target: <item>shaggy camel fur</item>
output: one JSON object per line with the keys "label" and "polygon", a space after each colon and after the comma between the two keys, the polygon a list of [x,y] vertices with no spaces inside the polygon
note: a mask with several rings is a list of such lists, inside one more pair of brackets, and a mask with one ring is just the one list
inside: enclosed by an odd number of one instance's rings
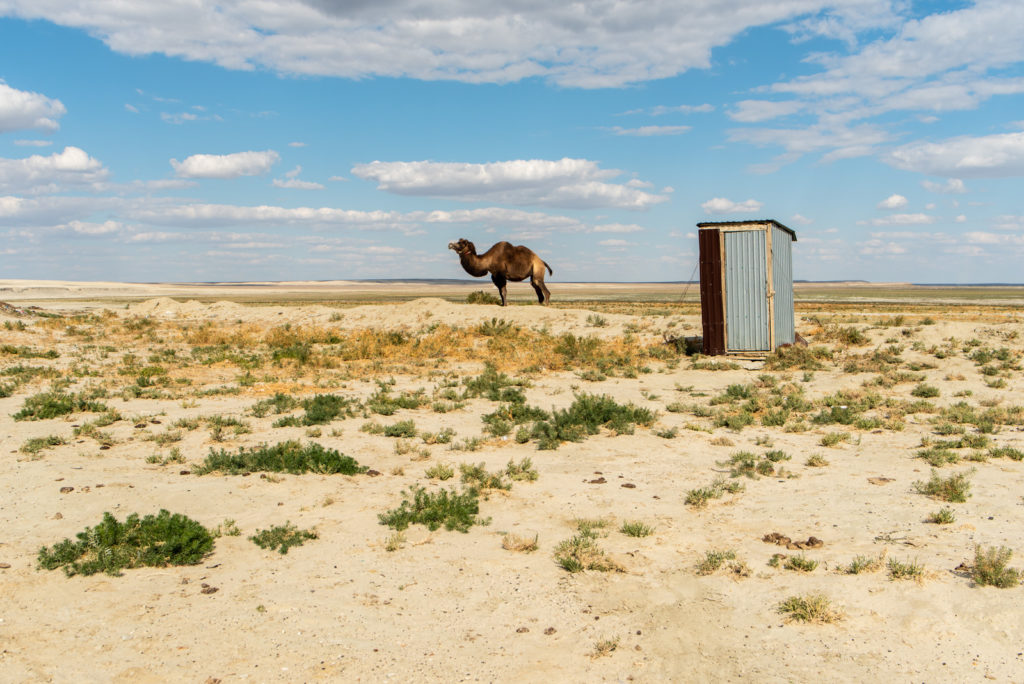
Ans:
{"label": "shaggy camel fur", "polygon": [[502,306],[507,305],[506,290],[507,281],[522,281],[528,278],[537,295],[539,304],[546,304],[550,299],[550,292],[544,283],[545,269],[553,275],[551,267],[526,246],[514,246],[504,241],[496,243],[482,255],[477,255],[474,244],[464,238],[455,242],[449,243],[448,247],[456,252],[460,257],[461,264],[466,272],[475,277],[480,277],[490,273],[492,281],[499,290]]}

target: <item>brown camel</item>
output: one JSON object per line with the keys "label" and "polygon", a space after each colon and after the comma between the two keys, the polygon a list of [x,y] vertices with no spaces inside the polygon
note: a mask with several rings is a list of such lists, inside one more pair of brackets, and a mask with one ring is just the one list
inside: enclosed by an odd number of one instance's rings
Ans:
{"label": "brown camel", "polygon": [[526,246],[514,246],[504,241],[497,243],[482,255],[476,255],[475,244],[463,238],[455,242],[449,243],[448,247],[456,252],[460,257],[461,264],[466,272],[475,277],[480,277],[490,273],[492,281],[499,290],[502,306],[506,305],[506,284],[509,280],[519,282],[528,278],[537,295],[540,304],[546,304],[550,299],[550,292],[544,283],[545,269],[553,275],[551,267]]}

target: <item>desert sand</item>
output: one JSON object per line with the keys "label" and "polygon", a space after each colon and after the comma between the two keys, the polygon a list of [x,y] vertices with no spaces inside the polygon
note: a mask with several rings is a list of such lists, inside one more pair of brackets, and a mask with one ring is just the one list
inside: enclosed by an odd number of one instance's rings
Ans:
{"label": "desert sand", "polygon": [[[606,349],[665,350],[667,338],[700,333],[694,307],[619,314],[599,308],[470,305],[435,297],[349,307],[189,301],[178,286],[4,282],[1,300],[40,310],[0,312],[0,383],[11,395],[0,399],[0,679],[13,682],[314,681],[1024,681],[1024,588],[979,586],[970,575],[976,546],[1024,550],[1024,462],[991,450],[1024,448],[1019,411],[1024,324],[1016,308],[995,306],[880,313],[869,305],[829,318],[828,306],[797,311],[797,331],[833,356],[815,370],[773,368],[753,359],[717,371],[674,351],[598,370],[584,362],[530,356],[547,339],[594,337]],[[199,565],[124,569],[120,575],[73,576],[37,568],[38,551],[99,523],[106,510],[119,518],[163,509],[187,515],[211,529],[232,520],[242,534],[221,536]],[[524,386],[528,406],[566,409],[583,392],[654,410],[657,420],[626,435],[609,430],[550,450],[486,432],[482,419],[500,404],[478,396],[442,413],[433,406],[482,372],[487,359]],[[480,515],[490,520],[463,533],[412,525],[401,544],[377,516],[398,506],[409,487],[460,489],[458,465],[483,463],[490,472],[529,457],[538,476],[480,498]],[[380,475],[194,474],[210,451],[276,443],[292,439],[338,449]],[[429,403],[389,415],[366,412],[316,427],[272,427],[281,415],[253,415],[254,404],[280,392],[300,399],[327,392],[366,402],[382,385],[395,395],[422,390]],[[101,389],[104,403],[121,416],[95,436],[74,433],[97,414],[77,413],[44,420],[14,420],[25,401],[63,378],[71,392]],[[766,399],[798,392],[812,408],[777,425],[764,425],[764,410],[746,427],[717,426],[715,412],[743,405],[718,401],[734,386]],[[449,334],[463,346],[429,354],[345,360],[345,341],[367,331],[402,333],[406,346]],[[974,447],[947,446],[958,460],[935,470],[939,477],[968,472],[971,494],[964,503],[946,503],[917,491],[933,469],[919,454],[927,444],[972,436]],[[568,572],[554,558],[559,543],[575,535],[580,520],[606,520],[595,536],[616,570]],[[830,623],[791,621],[778,607],[787,597],[824,594],[841,619]],[[257,547],[248,537],[286,520],[319,536],[283,554]],[[273,359],[272,337],[315,332],[335,340],[311,342],[312,360]],[[861,423],[814,423],[832,397],[870,398]],[[731,476],[730,458],[741,453],[785,452],[770,474]],[[941,411],[960,402],[997,416],[995,423],[953,423]],[[719,479],[744,486],[700,506],[687,504],[688,494]],[[418,437],[400,441],[362,428],[413,419]],[[499,356],[489,356],[499,335],[479,332],[495,319],[519,329]],[[707,575],[697,570],[710,551],[733,551],[736,560]],[[802,550],[762,541],[770,532],[823,544]],[[508,533],[538,541],[534,552],[506,551],[502,541]],[[778,553],[818,561],[812,571],[787,570]],[[916,579],[893,579],[888,560],[919,567]],[[212,430],[209,416],[235,419],[249,431]],[[55,435],[66,443],[35,451],[24,449],[30,439]],[[632,520],[654,528],[648,537],[627,536],[619,528]],[[424,475],[436,464],[451,464],[457,474],[445,482]],[[847,572],[858,556],[884,560],[873,571]],[[949,525],[925,522],[943,507],[956,514]],[[447,428],[456,434],[450,445],[423,438]],[[238,354],[214,360],[209,350],[224,342]],[[29,365],[57,371],[15,382]],[[160,366],[152,386],[137,380],[146,366]],[[851,328],[864,336],[852,343],[839,334]],[[848,437],[827,447],[831,433]]]}

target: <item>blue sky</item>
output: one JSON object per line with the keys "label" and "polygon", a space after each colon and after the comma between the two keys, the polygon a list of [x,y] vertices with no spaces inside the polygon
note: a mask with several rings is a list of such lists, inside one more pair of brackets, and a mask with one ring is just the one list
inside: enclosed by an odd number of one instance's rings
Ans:
{"label": "blue sky", "polygon": [[798,232],[793,264],[797,279],[933,282],[1024,282],[1024,4],[1018,0],[959,2],[888,0],[604,0],[575,4],[514,0],[384,0],[372,3],[347,0],[91,0],[0,0],[0,278],[153,281],[208,281],[466,277],[446,243],[465,236],[482,250],[501,239],[530,246],[555,268],[552,281],[680,281],[694,276],[697,222],[774,218]]}

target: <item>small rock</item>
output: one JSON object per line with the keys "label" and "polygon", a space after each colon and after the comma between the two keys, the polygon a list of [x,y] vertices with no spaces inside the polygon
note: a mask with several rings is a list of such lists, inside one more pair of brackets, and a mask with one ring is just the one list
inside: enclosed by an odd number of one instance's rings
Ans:
{"label": "small rock", "polygon": [[178,474],[183,476],[192,474],[190,470],[181,470]]}
{"label": "small rock", "polygon": [[0,562],[0,569],[8,569],[12,566],[8,563],[4,562]]}
{"label": "small rock", "polygon": [[220,590],[218,587],[210,586],[205,586],[201,589],[201,593],[207,595],[215,593]]}
{"label": "small rock", "polygon": [[553,627],[549,627],[544,630],[544,634],[547,635],[551,635],[555,633],[556,629]]}
{"label": "small rock", "polygon": [[366,472],[367,477],[368,476],[373,477],[379,476],[382,474],[378,471],[373,469],[371,469]]}
{"label": "small rock", "polygon": [[626,483],[621,484],[621,487],[624,488],[632,489],[636,488],[636,485],[628,482]]}
{"label": "small rock", "polygon": [[529,632],[529,628],[524,626],[517,628],[516,632],[519,633],[525,633]]}
{"label": "small rock", "polygon": [[62,514],[60,512],[56,512],[52,519],[57,520],[59,520],[63,518]]}
{"label": "small rock", "polygon": [[603,484],[607,482],[607,481],[604,477],[600,477],[589,481],[589,484]]}
{"label": "small rock", "polygon": [[75,488],[70,486],[60,487],[60,493],[64,494],[72,492]]}

